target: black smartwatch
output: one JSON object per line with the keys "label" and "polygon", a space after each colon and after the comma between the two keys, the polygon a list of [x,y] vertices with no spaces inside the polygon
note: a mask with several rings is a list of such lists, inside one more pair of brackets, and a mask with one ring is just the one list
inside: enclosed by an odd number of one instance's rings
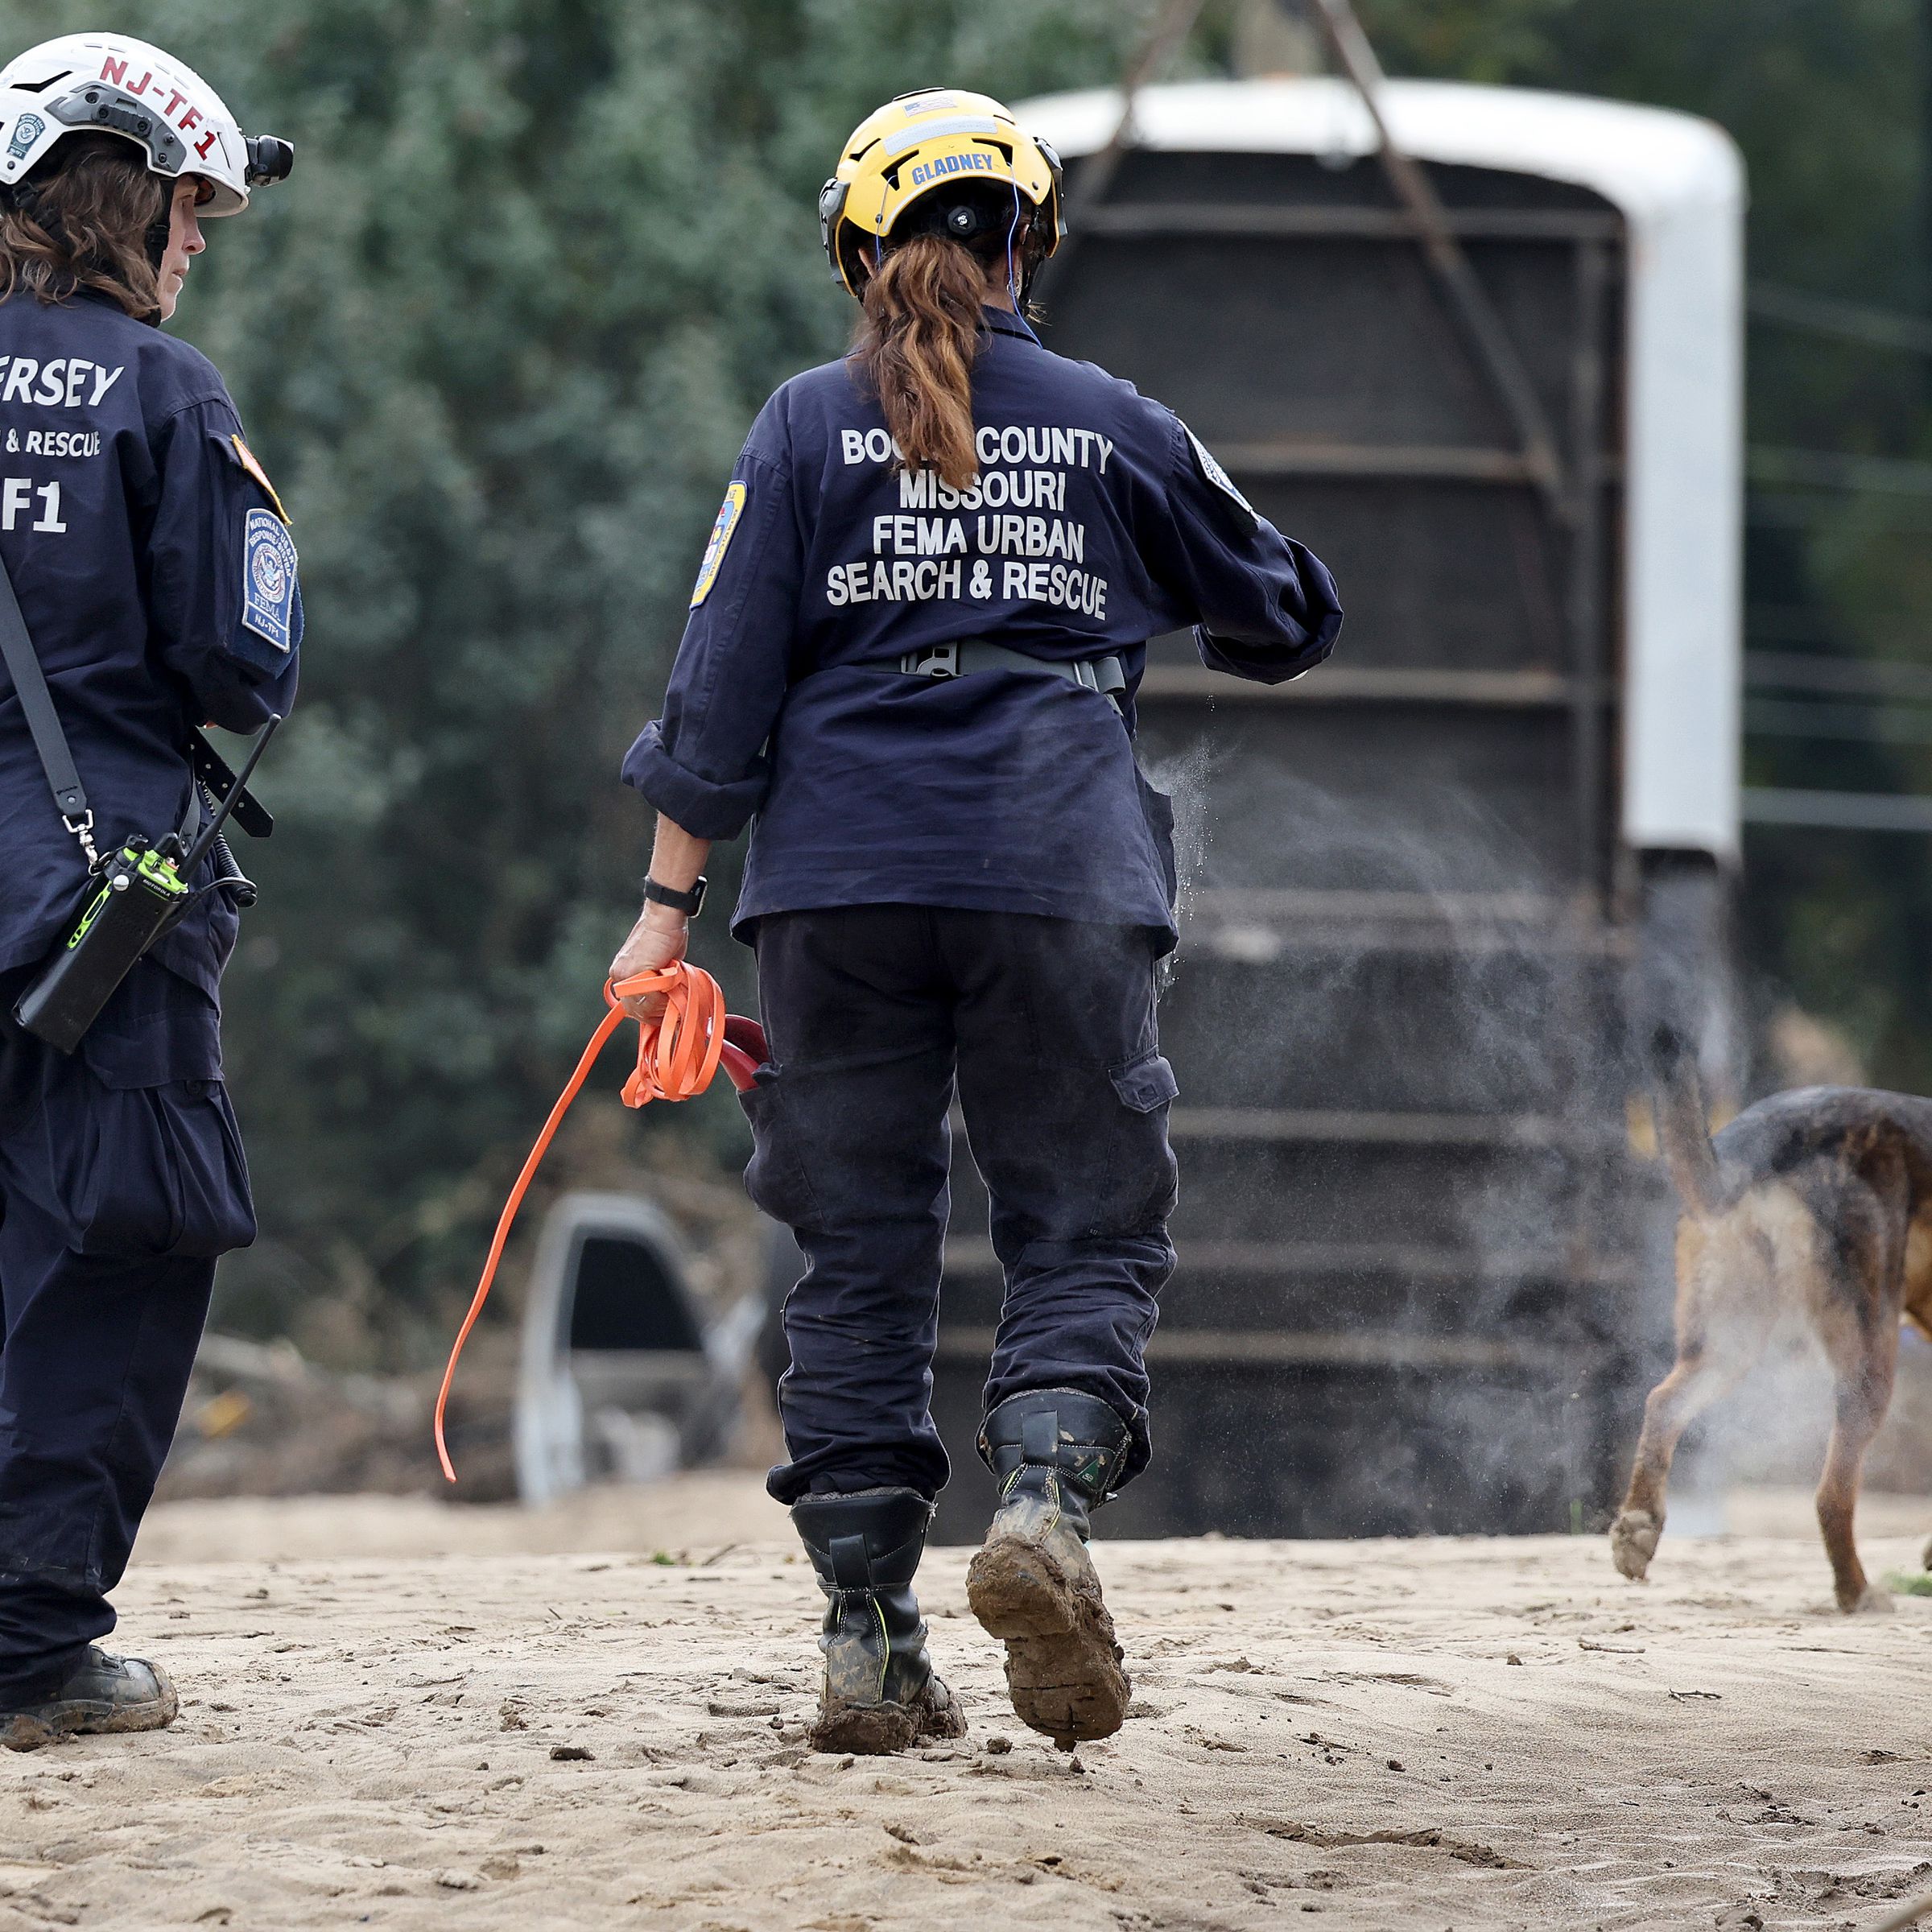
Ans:
{"label": "black smartwatch", "polygon": [[679,890],[662,885],[647,877],[643,884],[643,896],[646,902],[664,904],[683,913],[689,918],[696,918],[700,910],[707,893],[708,880],[701,875],[690,890]]}

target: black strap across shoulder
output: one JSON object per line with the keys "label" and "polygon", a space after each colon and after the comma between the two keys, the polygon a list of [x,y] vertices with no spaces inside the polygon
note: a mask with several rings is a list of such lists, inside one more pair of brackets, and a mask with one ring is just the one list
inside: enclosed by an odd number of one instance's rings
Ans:
{"label": "black strap across shoulder", "polygon": [[[88,821],[89,801],[3,560],[0,559],[0,655],[11,678],[56,805],[69,827]],[[178,835],[185,848],[201,822],[200,797],[204,787],[215,807],[232,798],[235,822],[251,836],[265,839],[273,832],[274,819],[197,729],[191,733],[188,753],[192,770],[188,811]]]}
{"label": "black strap across shoulder", "polygon": [[89,810],[87,798],[3,560],[0,560],[0,658],[5,662],[56,806],[64,820],[85,819]]}

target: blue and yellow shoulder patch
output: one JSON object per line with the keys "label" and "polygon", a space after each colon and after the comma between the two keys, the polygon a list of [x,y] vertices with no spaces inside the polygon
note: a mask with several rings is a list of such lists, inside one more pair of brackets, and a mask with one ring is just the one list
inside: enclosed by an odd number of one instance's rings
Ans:
{"label": "blue and yellow shoulder patch", "polygon": [[705,601],[715,582],[746,501],[748,490],[746,484],[735,481],[729,485],[713,526],[690,601],[690,609],[696,609]]}

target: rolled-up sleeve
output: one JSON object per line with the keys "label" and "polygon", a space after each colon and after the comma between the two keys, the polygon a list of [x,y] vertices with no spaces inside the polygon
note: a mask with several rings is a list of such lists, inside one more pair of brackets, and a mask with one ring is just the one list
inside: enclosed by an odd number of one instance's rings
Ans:
{"label": "rolled-up sleeve", "polygon": [[1343,617],[1333,578],[1318,557],[1256,513],[1185,425],[1170,415],[1174,433],[1172,466],[1162,509],[1142,546],[1150,572],[1192,620],[1199,654],[1209,668],[1266,684],[1284,682],[1313,668],[1331,654]]}
{"label": "rolled-up sleeve", "polygon": [[761,806],[770,778],[763,752],[785,698],[803,566],[803,545],[788,467],[761,452],[759,427],[736,467],[700,569],[660,716],[645,728],[625,758],[622,777],[654,807],[694,836],[716,840],[736,837]]}

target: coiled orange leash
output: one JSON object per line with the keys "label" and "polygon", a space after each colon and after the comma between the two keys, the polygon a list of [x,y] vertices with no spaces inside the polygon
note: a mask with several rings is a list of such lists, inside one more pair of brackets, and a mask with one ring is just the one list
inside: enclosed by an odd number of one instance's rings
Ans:
{"label": "coiled orange leash", "polygon": [[605,986],[607,1011],[554,1106],[522,1166],[500,1216],[475,1294],[456,1339],[435,1409],[435,1441],[443,1473],[452,1484],[457,1478],[444,1439],[445,1412],[460,1355],[489,1297],[506,1241],[527,1190],[564,1117],[606,1044],[625,1018],[621,1000],[663,993],[667,1003],[659,1017],[641,1022],[637,1061],[621,1091],[625,1105],[638,1109],[654,1100],[683,1100],[705,1092],[720,1065],[740,1092],[753,1085],[757,1067],[767,1057],[764,1035],[758,1022],[727,1013],[719,984],[706,972],[683,961]]}

